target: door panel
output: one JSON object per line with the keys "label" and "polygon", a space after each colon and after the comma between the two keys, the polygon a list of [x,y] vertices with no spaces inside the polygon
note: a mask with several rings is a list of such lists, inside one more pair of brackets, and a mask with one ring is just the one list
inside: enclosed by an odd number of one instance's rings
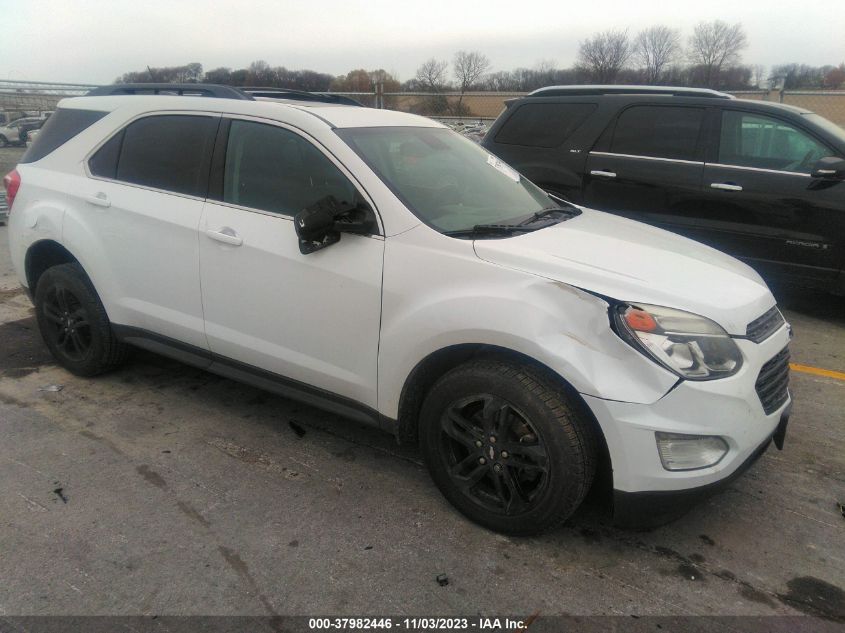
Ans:
{"label": "door panel", "polygon": [[845,232],[845,183],[820,181],[809,176],[813,166],[819,158],[835,153],[810,133],[792,122],[772,116],[727,107],[722,109],[718,129],[718,145],[713,154],[714,162],[705,165],[703,193],[704,199],[703,211],[712,227],[712,234],[707,241],[748,262],[765,276],[825,287],[836,278],[843,265],[843,236]]}
{"label": "door panel", "polygon": [[[376,377],[381,301],[381,284],[384,241],[377,237],[343,235],[339,243],[312,254],[302,256],[291,218],[247,210],[210,202],[205,207],[200,233],[200,253],[203,301],[208,341],[213,353],[341,395],[374,408],[376,404]],[[242,241],[240,245],[225,242],[206,232],[228,234]]]}
{"label": "door panel", "polygon": [[[709,163],[704,170],[704,212],[709,219],[711,233],[703,240],[747,261],[762,274],[821,283],[834,279],[842,265],[842,237],[845,233],[845,183],[823,183],[800,173],[772,172]],[[713,185],[731,185],[734,189],[713,188]]]}
{"label": "door panel", "polygon": [[373,408],[377,407],[377,363],[381,307],[381,290],[384,243],[382,237],[343,234],[339,242],[307,255],[301,254],[292,216],[328,196],[350,203],[364,199],[345,170],[304,135],[283,126],[247,120],[224,121],[215,151],[211,199],[206,203],[200,228],[200,268],[206,332],[212,353],[336,394]]}
{"label": "door panel", "polygon": [[615,122],[604,132],[597,148],[604,151],[592,151],[588,158],[584,182],[584,200],[587,205],[697,237],[695,224],[687,221],[698,214],[703,165],[700,142],[705,125],[706,109],[701,107],[671,106],[652,104],[638,104],[624,109]]}
{"label": "door panel", "polygon": [[116,324],[136,327],[207,350],[199,282],[199,249],[197,235],[207,188],[211,152],[220,117],[219,113],[197,114],[156,114],[139,118],[115,134],[96,151],[86,165],[91,175],[80,194],[83,200],[84,217],[92,223],[91,234],[101,238],[101,248],[114,285],[105,297],[110,317]]}
{"label": "door panel", "polygon": [[201,200],[149,190],[119,183],[88,181],[87,198],[100,199],[101,203],[85,202],[79,206],[85,211],[78,216],[91,222],[91,234],[100,237],[100,246],[114,283],[105,300],[112,321],[118,324],[138,327],[206,350],[199,281],[199,255],[196,231],[199,225],[203,204]]}
{"label": "door panel", "polygon": [[687,228],[684,219],[696,215],[693,211],[699,203],[703,163],[665,160],[633,156],[623,156],[592,151],[587,162],[585,181],[585,204],[590,207],[610,212],[672,230],[682,230]]}

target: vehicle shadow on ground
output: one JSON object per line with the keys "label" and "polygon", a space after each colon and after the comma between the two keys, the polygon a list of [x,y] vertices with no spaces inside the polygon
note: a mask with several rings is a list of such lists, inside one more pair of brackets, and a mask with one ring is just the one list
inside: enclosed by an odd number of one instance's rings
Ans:
{"label": "vehicle shadow on ground", "polygon": [[772,285],[771,289],[777,300],[780,308],[790,310],[806,316],[839,324],[845,324],[845,296],[839,296],[789,285]]}

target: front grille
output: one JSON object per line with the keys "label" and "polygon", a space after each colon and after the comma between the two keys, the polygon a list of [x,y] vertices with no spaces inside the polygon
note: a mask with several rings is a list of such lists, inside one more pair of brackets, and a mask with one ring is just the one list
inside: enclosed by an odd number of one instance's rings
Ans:
{"label": "front grille", "polygon": [[6,213],[8,210],[6,195],[4,190],[0,189],[0,214]]}
{"label": "front grille", "polygon": [[789,368],[789,348],[785,348],[762,366],[755,384],[755,388],[764,410],[767,415],[771,414],[786,402],[788,398]]}
{"label": "front grille", "polygon": [[746,336],[755,343],[759,343],[766,339],[781,327],[784,322],[784,319],[776,305],[761,316],[749,323],[746,332]]}

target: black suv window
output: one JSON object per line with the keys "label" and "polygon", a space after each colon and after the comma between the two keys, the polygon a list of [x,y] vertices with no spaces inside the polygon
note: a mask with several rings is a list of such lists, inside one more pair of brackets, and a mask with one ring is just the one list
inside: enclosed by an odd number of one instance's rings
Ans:
{"label": "black suv window", "polygon": [[354,186],[327,158],[308,141],[296,134],[280,127],[246,121],[233,120],[230,127],[224,171],[223,202],[292,216],[327,195],[332,195],[340,201],[353,202],[356,192]]}
{"label": "black suv window", "polygon": [[95,175],[172,192],[203,197],[206,193],[211,154],[219,118],[211,116],[173,115],[158,115],[144,118],[132,123],[102,146],[89,162],[89,170]]}
{"label": "black suv window", "polygon": [[495,139],[498,143],[550,148],[559,146],[584,122],[597,107],[595,103],[527,103],[519,106],[516,110],[505,122]]}
{"label": "black suv window", "polygon": [[815,162],[819,159],[834,154],[828,148],[804,132],[783,121],[765,116],[737,111],[723,111],[718,162],[722,164],[735,165],[803,173],[810,173]]}
{"label": "black suv window", "polygon": [[617,121],[611,145],[610,152],[614,153],[685,160],[694,160],[696,147],[703,120],[704,108],[675,107],[671,106],[633,106],[622,112]]}

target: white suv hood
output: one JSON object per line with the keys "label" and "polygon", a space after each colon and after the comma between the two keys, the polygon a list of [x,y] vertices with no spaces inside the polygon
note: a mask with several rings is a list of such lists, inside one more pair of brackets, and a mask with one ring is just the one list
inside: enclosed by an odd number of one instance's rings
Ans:
{"label": "white suv hood", "polygon": [[775,304],[775,300],[759,275],[748,266],[721,252],[689,239],[644,224],[590,209],[583,209],[583,214],[553,226],[523,235],[504,239],[476,240],[474,245],[477,256],[485,261],[545,277],[620,300],[667,306],[699,314],[717,322],[731,334],[745,335],[747,323],[762,315]]}

